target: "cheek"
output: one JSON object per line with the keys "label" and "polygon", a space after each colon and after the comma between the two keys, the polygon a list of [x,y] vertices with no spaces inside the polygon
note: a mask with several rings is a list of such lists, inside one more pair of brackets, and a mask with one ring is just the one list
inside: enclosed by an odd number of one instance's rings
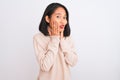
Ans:
{"label": "cheek", "polygon": [[65,22],[65,26],[67,23],[67,19]]}
{"label": "cheek", "polygon": [[59,20],[54,18],[55,19],[50,20],[53,22],[55,22],[59,23]]}

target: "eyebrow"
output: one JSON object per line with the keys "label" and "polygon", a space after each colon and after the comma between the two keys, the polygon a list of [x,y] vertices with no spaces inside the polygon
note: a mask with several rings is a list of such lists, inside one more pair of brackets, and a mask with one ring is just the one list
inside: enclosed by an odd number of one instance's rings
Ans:
{"label": "eyebrow", "polygon": [[[60,13],[55,13],[55,15],[63,15]],[[68,16],[66,14],[63,16]]]}
{"label": "eyebrow", "polygon": [[54,13],[57,15],[61,15],[61,13]]}

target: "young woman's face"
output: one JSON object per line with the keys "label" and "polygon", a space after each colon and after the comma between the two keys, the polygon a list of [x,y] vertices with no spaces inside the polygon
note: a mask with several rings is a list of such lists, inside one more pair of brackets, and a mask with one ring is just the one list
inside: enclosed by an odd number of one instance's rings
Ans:
{"label": "young woman's face", "polygon": [[51,22],[55,22],[59,25],[58,26],[60,33],[62,30],[63,32],[66,24],[67,24],[67,20],[66,17],[67,19],[66,10],[65,12],[64,8],[60,7],[58,7],[53,14],[52,14],[50,19],[49,20],[49,26],[52,26],[51,24],[53,23]]}

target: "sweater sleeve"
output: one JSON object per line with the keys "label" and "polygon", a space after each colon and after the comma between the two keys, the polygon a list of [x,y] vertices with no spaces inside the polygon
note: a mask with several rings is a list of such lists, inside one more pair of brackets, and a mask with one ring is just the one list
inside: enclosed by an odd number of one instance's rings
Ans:
{"label": "sweater sleeve", "polygon": [[65,57],[65,60],[68,65],[73,66],[77,63],[78,57],[76,53],[74,45],[72,40],[71,39],[70,37],[68,40],[64,39],[61,40],[60,43],[61,48],[63,53]]}
{"label": "sweater sleeve", "polygon": [[46,46],[45,45],[43,42],[39,42],[41,41],[40,39],[38,40],[35,36],[33,39],[34,47],[37,59],[40,66],[40,69],[43,71],[49,71],[53,65],[55,60],[56,55],[58,51],[59,42],[59,38],[57,36],[53,36],[49,38],[51,38],[51,39],[49,43],[47,45],[46,49],[42,47]]}

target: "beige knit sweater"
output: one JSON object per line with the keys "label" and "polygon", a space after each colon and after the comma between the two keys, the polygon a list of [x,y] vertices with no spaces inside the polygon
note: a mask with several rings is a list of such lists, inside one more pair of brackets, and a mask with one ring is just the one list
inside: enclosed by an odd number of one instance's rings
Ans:
{"label": "beige knit sweater", "polygon": [[64,38],[61,40],[60,40],[59,36],[44,36],[41,32],[39,33],[38,33],[33,36],[33,40],[35,52],[38,62],[40,66],[40,70],[39,73],[40,71],[38,78],[38,80],[71,80],[71,76],[69,66],[74,66],[76,64],[78,57],[75,51],[73,43],[70,37]]}

